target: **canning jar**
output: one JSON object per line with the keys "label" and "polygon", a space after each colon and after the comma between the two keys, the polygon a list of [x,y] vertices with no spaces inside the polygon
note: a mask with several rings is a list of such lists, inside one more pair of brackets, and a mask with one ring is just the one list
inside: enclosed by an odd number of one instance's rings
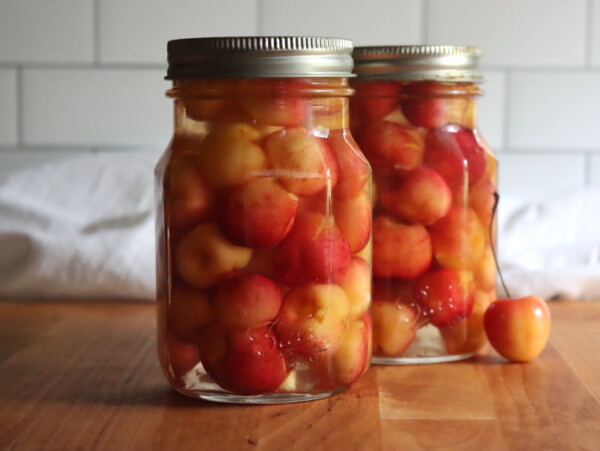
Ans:
{"label": "canning jar", "polygon": [[186,395],[207,400],[236,403],[283,403],[323,398],[346,389],[369,367],[371,354],[371,174],[369,165],[349,133],[349,82],[352,68],[351,41],[343,39],[298,37],[187,38],[168,43],[169,68],[166,78],[174,82],[167,94],[174,99],[175,119],[173,139],[156,167],[157,207],[157,247],[158,347],[163,370],[172,387]]}
{"label": "canning jar", "polygon": [[468,47],[444,46],[393,46],[389,47],[359,47],[354,50],[356,80],[352,84],[357,93],[351,100],[352,133],[372,166],[375,196],[373,226],[373,300],[372,304],[374,363],[394,364],[443,362],[467,358],[484,346],[486,341],[483,325],[483,313],[496,296],[496,282],[494,217],[497,180],[497,162],[477,127],[476,97],[481,94],[480,85],[482,78],[477,66],[480,50]]}

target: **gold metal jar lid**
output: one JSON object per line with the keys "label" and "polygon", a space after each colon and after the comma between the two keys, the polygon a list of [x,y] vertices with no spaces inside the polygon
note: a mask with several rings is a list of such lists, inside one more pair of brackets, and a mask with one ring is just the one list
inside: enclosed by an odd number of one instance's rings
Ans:
{"label": "gold metal jar lid", "polygon": [[480,49],[474,47],[443,45],[408,45],[406,46],[378,46],[356,47],[353,54],[355,64],[354,71],[359,80],[396,80],[419,81],[427,80],[449,82],[467,82],[478,83],[482,82],[483,78],[478,66],[479,58],[482,53]]}
{"label": "gold metal jar lid", "polygon": [[166,79],[217,78],[281,78],[304,77],[353,77],[352,43],[349,39],[326,37],[274,36],[248,37],[220,37],[181,39],[169,41],[167,46],[168,64]]}

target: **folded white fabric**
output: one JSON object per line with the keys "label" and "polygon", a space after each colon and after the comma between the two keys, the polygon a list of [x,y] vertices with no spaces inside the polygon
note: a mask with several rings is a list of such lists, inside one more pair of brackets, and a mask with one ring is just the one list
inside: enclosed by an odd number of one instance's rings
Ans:
{"label": "folded white fabric", "polygon": [[153,168],[159,156],[156,152],[121,152],[84,155],[11,174],[0,181],[0,296],[14,298],[28,297],[43,298],[131,298],[152,299],[154,295],[155,265],[154,260],[154,210]]}
{"label": "folded white fabric", "polygon": [[[0,297],[10,298],[153,299],[155,282],[153,168],[160,155],[156,152],[128,152],[89,154],[14,173],[0,180]],[[600,299],[600,188],[589,188],[534,203],[502,198],[500,202],[499,231],[499,258],[504,277],[513,297],[533,294],[549,298],[555,296],[578,298]]]}
{"label": "folded white fabric", "polygon": [[538,201],[527,203],[513,199],[500,199],[498,250],[501,267],[510,292],[513,297],[534,294],[547,298],[556,297],[600,299],[600,187],[589,187]]}

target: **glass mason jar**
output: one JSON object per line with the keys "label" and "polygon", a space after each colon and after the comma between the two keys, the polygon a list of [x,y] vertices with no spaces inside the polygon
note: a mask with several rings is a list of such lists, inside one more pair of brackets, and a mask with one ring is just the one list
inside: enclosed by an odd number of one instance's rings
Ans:
{"label": "glass mason jar", "polygon": [[483,80],[477,66],[480,50],[473,48],[449,46],[394,46],[390,47],[359,47],[354,50],[356,81],[352,83],[356,93],[351,102],[352,133],[372,166],[375,196],[373,226],[373,362],[385,364],[426,363],[460,360],[471,356],[487,343],[482,321],[485,309],[496,297],[495,235],[494,224],[497,178],[497,162],[477,128],[476,97],[481,94],[479,83]]}
{"label": "glass mason jar", "polygon": [[157,207],[157,253],[158,341],[160,361],[168,381],[176,390],[190,397],[230,403],[284,403],[323,398],[346,389],[371,365],[371,169],[349,133],[349,78],[352,69],[351,42],[345,39],[286,37],[189,38],[168,43],[169,66],[167,78],[174,82],[167,94],[175,100],[174,137],[156,167]]}

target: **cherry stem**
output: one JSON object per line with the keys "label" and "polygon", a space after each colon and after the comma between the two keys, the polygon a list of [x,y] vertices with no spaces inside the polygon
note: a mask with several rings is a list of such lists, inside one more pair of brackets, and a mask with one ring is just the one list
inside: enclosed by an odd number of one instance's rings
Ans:
{"label": "cherry stem", "polygon": [[[490,223],[489,230],[490,243],[494,243],[493,231],[494,221],[495,220],[500,197],[498,193],[494,191],[494,204],[492,210],[492,219]],[[492,244],[491,248],[494,260],[502,286],[508,298],[512,297],[505,283],[500,267],[496,253],[495,246]]]}

